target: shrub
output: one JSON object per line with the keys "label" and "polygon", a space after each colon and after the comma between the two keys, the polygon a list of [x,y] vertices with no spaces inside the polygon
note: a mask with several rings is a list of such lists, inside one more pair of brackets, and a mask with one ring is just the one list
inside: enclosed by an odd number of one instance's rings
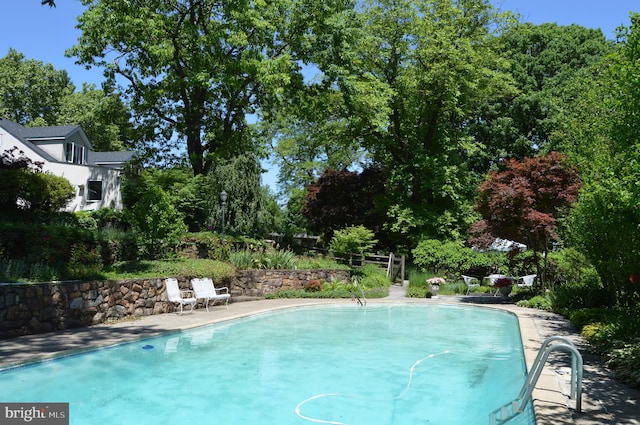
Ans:
{"label": "shrub", "polygon": [[546,279],[546,283],[552,287],[564,284],[584,285],[590,287],[597,287],[602,285],[596,269],[588,260],[585,255],[574,249],[563,249],[561,250],[549,253],[547,262]]}
{"label": "shrub", "polygon": [[431,298],[432,295],[429,288],[425,287],[415,286],[410,286],[407,289],[406,293],[406,297],[411,298]]}
{"label": "shrub", "polygon": [[240,269],[291,269],[295,268],[295,254],[291,251],[281,250],[259,251],[254,251],[250,249],[234,251],[229,253],[229,261]]}
{"label": "shrub", "polygon": [[533,308],[548,311],[552,310],[551,302],[549,298],[545,296],[537,295],[527,300],[521,300],[516,303],[518,306],[523,307]]}
{"label": "shrub", "polygon": [[601,322],[606,322],[610,321],[612,315],[609,309],[603,308],[583,308],[574,310],[568,312],[568,317],[571,321],[578,329],[582,329],[586,326],[596,323]]}
{"label": "shrub", "polygon": [[377,242],[373,232],[363,226],[353,226],[335,232],[330,244],[330,251],[334,256],[346,258],[351,262],[354,256],[362,256],[373,248]]}
{"label": "shrub", "polygon": [[323,285],[321,281],[317,280],[308,280],[310,281],[305,281],[303,286],[304,286],[305,291],[312,292],[317,292],[323,289]]}
{"label": "shrub", "polygon": [[127,190],[130,203],[125,211],[125,216],[139,235],[142,244],[149,258],[160,258],[171,253],[172,248],[178,245],[179,237],[186,233],[187,228],[184,223],[182,215],[173,205],[171,197],[160,187],[154,184],[151,177],[147,174],[143,174],[137,181],[128,181],[125,186]]}
{"label": "shrub", "polygon": [[591,308],[607,306],[613,306],[615,303],[615,296],[608,290],[599,285],[577,284],[565,284],[556,287],[550,290],[549,295],[551,302],[553,311],[564,314],[568,311],[584,308]]}
{"label": "shrub", "polygon": [[0,259],[0,281],[7,282],[16,282],[21,281],[38,282],[59,280],[60,278],[59,271],[44,262],[30,264],[23,259]]}
{"label": "shrub", "polygon": [[70,259],[66,271],[66,276],[70,278],[80,279],[95,278],[102,269],[101,257],[97,248],[92,247],[88,244],[82,243],[76,243],[71,245],[70,252]]}
{"label": "shrub", "polygon": [[615,349],[611,352],[610,358],[607,364],[615,370],[615,377],[621,381],[635,388],[640,388],[640,367],[638,367],[640,360],[640,342],[634,342],[623,345],[623,347]]}
{"label": "shrub", "polygon": [[414,264],[423,271],[430,271],[438,275],[457,276],[464,274],[479,276],[485,276],[491,271],[504,269],[506,272],[506,263],[507,259],[505,253],[485,252],[480,252],[464,247],[461,242],[451,241],[442,242],[438,240],[428,239],[420,242],[416,248],[412,251]]}
{"label": "shrub", "polygon": [[358,279],[358,283],[365,289],[380,288],[386,289],[392,284],[391,280],[387,276],[385,271],[377,266],[372,264],[365,264],[362,268],[353,270],[353,276]]}
{"label": "shrub", "polygon": [[606,353],[610,347],[617,332],[617,325],[610,323],[595,322],[595,323],[586,324],[582,329],[581,334],[593,345],[597,352],[602,353]]}

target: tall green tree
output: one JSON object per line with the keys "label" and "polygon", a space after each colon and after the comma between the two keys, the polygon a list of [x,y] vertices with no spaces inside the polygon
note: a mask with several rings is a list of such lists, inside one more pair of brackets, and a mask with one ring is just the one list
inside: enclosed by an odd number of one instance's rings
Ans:
{"label": "tall green tree", "polygon": [[616,293],[620,302],[629,302],[638,289],[632,287],[629,276],[637,273],[640,262],[640,175],[640,82],[640,15],[633,13],[630,26],[619,28],[617,48],[593,74],[599,78],[577,81],[575,90],[581,93],[572,108],[571,130],[580,138],[565,142],[565,147],[577,160],[585,186],[568,222],[572,243],[585,254],[596,268],[603,284]]}
{"label": "tall green tree", "polygon": [[530,23],[520,23],[499,35],[499,51],[507,59],[505,71],[509,72],[513,77],[517,90],[502,97],[490,99],[480,104],[473,125],[474,137],[484,147],[482,156],[474,157],[471,166],[480,173],[486,172],[491,164],[503,158],[522,158],[535,156],[539,151],[546,152],[560,149],[556,137],[563,137],[560,130],[567,119],[567,104],[572,101],[570,92],[566,88],[580,75],[589,75],[592,67],[602,61],[613,49],[613,43],[605,38],[601,30],[585,28],[577,25],[561,26],[554,24],[535,25]]}
{"label": "tall green tree", "polygon": [[497,34],[511,24],[511,15],[499,13],[489,1],[479,0],[391,1],[366,1],[361,18],[362,35],[353,41],[350,63],[344,65],[345,75],[338,75],[337,80],[349,109],[352,124],[358,131],[374,163],[379,164],[386,170],[387,191],[390,195],[387,226],[405,243],[413,245],[422,237],[459,239],[473,218],[471,201],[477,182],[465,164],[466,158],[479,153],[481,147],[473,138],[468,126],[478,105],[512,92],[511,77],[500,70],[506,68],[497,50]]}
{"label": "tall green tree", "polygon": [[366,162],[366,155],[360,139],[344,118],[348,113],[341,94],[335,87],[325,87],[321,84],[310,82],[290,92],[291,99],[281,102],[277,111],[261,114],[260,136],[268,140],[272,148],[272,159],[278,168],[278,182],[283,194],[288,198],[297,190],[314,183],[327,169],[346,170],[354,165]]}
{"label": "tall green tree", "polygon": [[0,59],[0,115],[20,124],[27,125],[34,123],[41,125],[55,125],[62,109],[63,99],[71,94],[75,89],[66,71],[57,70],[50,64],[45,64],[41,61],[26,59],[24,55],[14,49],[10,49],[7,55]]}
{"label": "tall green tree", "polygon": [[194,174],[207,174],[216,162],[250,151],[256,152],[247,118],[259,109],[277,103],[277,99],[292,80],[300,79],[300,64],[331,35],[333,21],[342,10],[351,6],[347,0],[288,0],[277,2],[222,2],[211,0],[141,0],[124,2],[119,0],[83,0],[86,10],[79,20],[79,29],[83,32],[76,45],[67,52],[85,66],[104,66],[108,77],[123,84],[136,120],[146,131],[147,137],[158,154],[169,154],[176,150],[186,152]]}
{"label": "tall green tree", "polygon": [[211,226],[213,231],[220,232],[222,224],[222,203],[220,197],[222,191],[228,193],[225,208],[225,231],[231,234],[244,235],[256,237],[263,237],[272,232],[278,233],[282,231],[278,226],[277,212],[273,208],[274,196],[270,195],[267,188],[261,185],[261,176],[262,170],[259,160],[255,155],[243,155],[217,164],[210,174],[213,184],[213,190],[210,196]]}
{"label": "tall green tree", "polygon": [[92,85],[84,83],[81,90],[74,91],[61,99],[61,108],[56,119],[56,125],[71,124],[80,125],[89,138],[93,151],[120,151],[134,148],[136,144],[136,132],[130,118],[130,114],[128,109],[117,92],[103,89],[99,89]]}
{"label": "tall green tree", "polygon": [[90,140],[94,151],[117,151],[133,147],[135,136],[128,110],[117,93],[108,89],[98,89],[92,85],[83,84],[82,90],[78,91],[65,70],[57,70],[50,64],[31,59],[26,59],[24,55],[11,48],[9,52],[4,58],[0,58],[0,115],[26,126],[81,125]]}

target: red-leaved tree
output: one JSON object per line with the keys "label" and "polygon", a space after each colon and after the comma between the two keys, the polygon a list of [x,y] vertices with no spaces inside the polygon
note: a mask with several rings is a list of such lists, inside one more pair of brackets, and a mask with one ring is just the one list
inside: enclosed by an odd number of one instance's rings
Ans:
{"label": "red-leaved tree", "polygon": [[385,193],[383,171],[377,168],[365,168],[361,173],[328,169],[323,174],[316,182],[307,187],[307,195],[301,212],[309,221],[309,227],[311,231],[321,234],[324,241],[328,242],[333,236],[333,232],[351,226],[362,225],[375,233],[377,239],[382,242],[386,240],[383,230],[385,215],[380,211],[379,198]]}
{"label": "red-leaved tree", "polygon": [[476,209],[484,218],[471,226],[472,242],[475,246],[487,247],[497,238],[509,239],[525,244],[533,250],[540,278],[544,283],[544,275],[539,269],[538,254],[543,252],[546,265],[546,256],[552,242],[557,241],[557,220],[577,198],[582,183],[574,167],[569,164],[565,156],[554,151],[546,155],[533,158],[526,158],[522,161],[509,160],[503,170],[490,172],[487,179],[480,185]]}

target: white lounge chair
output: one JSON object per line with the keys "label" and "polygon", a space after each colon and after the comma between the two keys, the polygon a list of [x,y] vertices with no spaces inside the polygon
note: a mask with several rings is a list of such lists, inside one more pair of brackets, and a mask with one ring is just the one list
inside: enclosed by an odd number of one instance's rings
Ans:
{"label": "white lounge chair", "polygon": [[167,278],[165,281],[167,294],[169,301],[180,305],[180,314],[183,314],[183,305],[191,305],[191,310],[192,312],[197,302],[197,299],[193,295],[192,291],[188,290],[180,290],[177,279],[173,278]]}
{"label": "white lounge chair", "polygon": [[209,305],[209,301],[213,301],[212,305],[218,300],[224,300],[227,308],[228,308],[228,302],[231,296],[228,292],[228,288],[224,287],[220,288],[215,288],[212,279],[208,278],[195,278],[190,281],[195,294],[196,299],[204,299],[207,312]]}
{"label": "white lounge chair", "polygon": [[528,289],[533,287],[535,279],[538,276],[535,274],[531,274],[533,275],[529,275],[523,276],[518,278],[518,281],[522,280],[522,283],[517,283],[517,286],[521,288],[526,288]]}
{"label": "white lounge chair", "polygon": [[[462,275],[462,277],[466,286],[466,294],[468,295],[471,288],[480,287],[480,283],[478,279],[474,277],[470,276]],[[478,283],[473,283],[475,281]]]}

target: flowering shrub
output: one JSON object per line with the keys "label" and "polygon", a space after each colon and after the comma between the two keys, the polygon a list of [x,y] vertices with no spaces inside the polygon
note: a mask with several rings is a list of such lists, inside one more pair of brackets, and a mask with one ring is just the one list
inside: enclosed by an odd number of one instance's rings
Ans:
{"label": "flowering shrub", "polygon": [[304,282],[304,289],[307,291],[312,292],[316,292],[321,290],[322,288],[322,282],[319,280],[312,280]]}
{"label": "flowering shrub", "polygon": [[494,286],[497,287],[503,287],[510,286],[514,283],[513,282],[512,278],[504,277],[500,278],[499,278],[494,282]]}
{"label": "flowering shrub", "polygon": [[432,277],[434,278],[427,279],[426,282],[431,285],[444,285],[445,283],[445,278],[439,277]]}

